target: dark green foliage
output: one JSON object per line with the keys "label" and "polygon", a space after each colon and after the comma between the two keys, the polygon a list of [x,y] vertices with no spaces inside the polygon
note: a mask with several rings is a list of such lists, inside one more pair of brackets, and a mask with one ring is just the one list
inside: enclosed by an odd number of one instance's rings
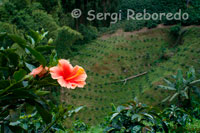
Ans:
{"label": "dark green foliage", "polygon": [[174,25],[176,26],[172,26],[170,29],[170,34],[176,38],[178,37],[181,30],[181,25]]}
{"label": "dark green foliage", "polygon": [[74,43],[76,41],[80,39],[82,39],[82,35],[78,32],[70,28],[70,27],[65,26],[63,27],[58,29],[58,34],[56,38],[55,43],[54,43],[58,52],[58,57],[69,57],[72,51],[71,50],[72,46]]}
{"label": "dark green foliage", "polygon": [[143,21],[134,21],[128,20],[130,21],[126,21],[124,25],[124,30],[125,32],[129,32],[139,30],[143,28],[144,26],[145,28],[145,23],[147,22]]}
{"label": "dark green foliage", "polygon": [[92,26],[86,26],[81,24],[80,27],[79,32],[83,35],[83,39],[84,43],[88,42],[97,38],[98,34],[98,32],[96,28]]}
{"label": "dark green foliage", "polygon": [[200,79],[196,79],[195,70],[192,66],[186,74],[185,79],[181,70],[178,70],[177,75],[173,75],[171,76],[173,80],[171,81],[164,79],[165,83],[166,81],[167,86],[159,85],[160,88],[171,91],[175,92],[171,95],[167,97],[162,101],[165,102],[168,100],[171,102],[177,98],[176,104],[180,106],[178,107],[183,107],[184,105],[183,101],[185,98],[188,102],[186,103],[188,107],[191,107],[191,98],[192,92],[196,92],[197,96],[199,96],[199,88],[197,86],[198,83],[200,83]]}
{"label": "dark green foliage", "polygon": [[[0,22],[0,33],[5,33],[6,32],[12,34],[17,34],[21,36],[23,35],[18,31],[16,26],[5,22]],[[3,41],[2,39],[2,43],[1,41],[0,46],[1,48],[3,45],[4,48],[8,48],[7,47],[12,45],[12,41],[7,37],[5,37]]]}
{"label": "dark green foliage", "polygon": [[157,26],[159,22],[151,20],[149,21],[147,21],[146,27],[150,29],[153,28],[157,27]]}
{"label": "dark green foliage", "polygon": [[[142,13],[145,8],[148,12],[149,13],[169,13],[167,12],[175,13],[179,11],[180,8],[182,11],[182,13],[187,12],[189,15],[189,20],[180,20],[182,21],[173,20],[171,21],[164,19],[160,22],[158,23],[163,23],[167,25],[170,25],[180,23],[183,25],[186,25],[199,24],[200,18],[200,4],[199,0],[192,0],[189,5],[188,7],[187,4],[185,0],[142,0],[138,1],[132,0],[121,0],[120,7],[120,8],[123,12],[122,18],[124,18],[125,20],[127,13],[126,15],[126,10],[128,9],[132,9],[137,13]],[[150,23],[146,26],[150,28],[155,27],[156,23],[155,22],[151,22],[151,20],[150,19]]]}
{"label": "dark green foliage", "polygon": [[55,38],[57,34],[55,31],[59,28],[58,24],[56,22],[53,17],[49,14],[48,14],[43,10],[42,10],[43,8],[40,3],[26,4],[28,5],[22,3],[23,5],[27,5],[23,8],[20,8],[18,9],[16,4],[20,2],[16,2],[10,3],[11,2],[7,2],[1,6],[0,7],[0,13],[1,11],[0,17],[2,21],[8,22],[16,25],[18,29],[25,30],[23,31],[28,31],[31,29],[36,30],[40,30],[43,28],[49,31],[49,37]]}
{"label": "dark green foliage", "polygon": [[163,110],[162,115],[163,119],[166,119],[166,121],[173,123],[173,127],[171,127],[171,129],[175,129],[180,130],[184,129],[187,123],[191,123],[192,120],[190,114],[186,112],[186,111],[181,108],[178,107],[174,105],[172,105],[169,107],[164,109],[164,112]]}
{"label": "dark green foliage", "polygon": [[73,124],[73,131],[77,132],[81,132],[89,130],[88,129],[88,125],[87,125],[83,122],[79,120],[76,120]]}
{"label": "dark green foliage", "polygon": [[65,26],[74,27],[75,21],[71,16],[70,12],[69,14],[66,14],[62,13],[59,18],[59,22],[60,26]]}
{"label": "dark green foliage", "polygon": [[55,7],[58,5],[58,0],[35,0],[40,3],[41,3],[41,4],[45,9],[47,12],[51,12],[54,8]]}
{"label": "dark green foliage", "polygon": [[129,102],[129,103],[115,107],[113,104],[113,111],[111,114],[109,122],[108,120],[108,124],[109,126],[104,130],[109,133],[119,132],[128,133],[132,132],[137,133],[145,131],[157,132],[161,131],[162,132],[168,132],[168,130],[167,126],[164,121],[163,122],[160,116],[159,116],[155,110],[143,104],[133,101]]}
{"label": "dark green foliage", "polygon": [[20,10],[27,7],[31,4],[31,1],[29,0],[11,0],[9,1],[15,5],[17,10]]}
{"label": "dark green foliage", "polygon": [[36,10],[32,12],[32,16],[34,21],[34,23],[32,23],[32,27],[33,25],[32,29],[37,30],[44,28],[44,29],[49,31],[49,37],[55,38],[57,34],[56,35],[56,31],[59,27],[55,21],[52,16],[43,11],[39,10]]}

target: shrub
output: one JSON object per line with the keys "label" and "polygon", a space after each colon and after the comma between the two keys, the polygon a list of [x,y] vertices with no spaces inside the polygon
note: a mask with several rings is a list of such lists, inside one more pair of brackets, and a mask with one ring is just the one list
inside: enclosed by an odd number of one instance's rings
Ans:
{"label": "shrub", "polygon": [[98,32],[96,28],[92,26],[86,26],[82,24],[81,23],[79,31],[83,36],[83,41],[84,43],[88,42],[97,38],[98,34]]}
{"label": "shrub", "polygon": [[11,4],[12,2],[16,7],[16,9],[20,10],[25,8],[29,6],[31,2],[29,1],[31,0],[10,0]]}
{"label": "shrub", "polygon": [[172,26],[170,29],[170,33],[175,37],[178,37],[181,30],[181,25],[174,25],[176,26]]}
{"label": "shrub", "polygon": [[63,12],[59,18],[59,22],[60,26],[65,26],[74,27],[75,22],[73,18],[72,19],[71,14],[63,14]]}
{"label": "shrub", "polygon": [[44,29],[49,31],[49,37],[53,38],[54,39],[55,39],[57,34],[56,31],[59,27],[57,23],[54,20],[52,16],[41,10],[36,10],[32,12],[32,14],[34,22],[31,24],[34,24],[34,28],[33,26],[32,29],[37,30],[44,28]]}
{"label": "shrub", "polygon": [[149,20],[151,21],[147,21],[147,26],[146,24],[147,28],[152,29],[150,28],[155,28],[158,24],[158,22],[157,21]]}
{"label": "shrub", "polygon": [[53,8],[58,5],[58,1],[56,0],[36,0],[36,1],[41,3],[41,4],[45,9],[48,13],[52,11]]}
{"label": "shrub", "polygon": [[89,130],[88,129],[88,125],[87,125],[83,122],[79,120],[76,120],[73,124],[73,131],[77,132],[81,132]]}
{"label": "shrub", "polygon": [[18,32],[16,25],[11,24],[4,22],[0,22],[0,32],[5,32],[13,34],[19,34],[19,30]]}
{"label": "shrub", "polygon": [[132,132],[136,133],[144,131],[159,132],[159,131],[163,132],[167,132],[168,130],[166,125],[164,121],[162,121],[154,109],[150,108],[147,106],[143,104],[139,103],[135,101],[132,101],[128,103],[117,107],[116,108],[113,104],[113,111],[108,122],[108,127],[104,130],[109,133],[114,132],[121,132],[128,133]]}
{"label": "shrub", "polygon": [[64,56],[65,57],[69,57],[69,55],[72,51],[71,52],[71,47],[74,43],[76,41],[79,39],[82,39],[82,35],[78,32],[70,28],[70,27],[65,26],[63,27],[58,29],[58,34],[55,41],[56,50],[58,51],[58,56],[60,57]]}
{"label": "shrub", "polygon": [[142,29],[144,26],[145,28],[145,23],[147,22],[143,21],[133,21],[129,20],[131,21],[125,21],[124,24],[123,28],[124,26],[124,31],[127,32],[129,32]]}
{"label": "shrub", "polygon": [[17,15],[15,15],[10,18],[11,22],[12,23],[16,25],[19,29],[27,30],[31,28],[32,29],[37,30],[39,30],[35,28],[38,28],[34,25],[34,21],[32,17],[26,9],[24,10],[20,10],[15,14]]}
{"label": "shrub", "polygon": [[[18,31],[16,26],[8,23],[2,22],[0,22],[0,33],[5,32],[12,34],[16,34],[20,35],[21,33]],[[3,41],[2,42],[1,44],[0,42],[0,47],[4,46],[2,47],[6,48],[7,48],[7,47],[12,45],[12,41],[7,37],[5,37]]]}

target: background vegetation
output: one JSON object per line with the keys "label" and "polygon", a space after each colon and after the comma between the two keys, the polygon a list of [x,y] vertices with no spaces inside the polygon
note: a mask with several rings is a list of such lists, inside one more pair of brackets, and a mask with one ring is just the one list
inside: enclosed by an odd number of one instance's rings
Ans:
{"label": "background vegetation", "polygon": [[[39,132],[57,131],[82,132],[137,132],[141,131],[162,132],[180,132],[187,130],[188,132],[199,131],[199,118],[200,110],[198,85],[189,84],[200,78],[199,72],[200,68],[199,63],[199,42],[200,30],[199,26],[200,20],[200,0],[194,0],[187,1],[181,0],[91,0],[0,0],[0,46],[1,50],[0,60],[1,68],[0,72],[1,82],[5,80],[11,80],[11,84],[1,84],[0,99],[4,101],[0,104],[0,126],[3,132],[15,130],[14,125],[20,130],[27,130]],[[60,58],[70,59],[73,65],[77,64],[84,67],[88,76],[87,80],[87,84],[83,89],[69,90],[52,85],[44,86],[47,81],[40,83],[41,86],[35,86],[34,95],[39,90],[42,94],[37,97],[40,101],[36,101],[32,106],[36,107],[40,102],[45,102],[40,106],[51,119],[45,119],[46,115],[39,110],[37,106],[34,111],[38,113],[27,115],[25,109],[20,108],[22,104],[26,103],[23,96],[16,100],[17,107],[23,115],[17,115],[15,103],[7,102],[4,98],[11,99],[13,92],[2,91],[23,77],[31,71],[30,66],[37,66],[41,64],[46,64],[53,65]],[[129,21],[125,20],[127,9],[132,9],[136,12],[142,12],[145,8],[149,13],[178,12],[180,8],[184,12],[189,13],[189,20],[185,21],[170,21],[166,20],[158,21]],[[122,16],[123,20],[115,24],[110,24],[110,18],[104,21],[87,21],[87,12],[92,9],[97,12],[110,13],[122,11]],[[83,15],[78,19],[71,18],[71,11],[76,8],[82,9]],[[24,85],[24,81],[39,83],[40,79],[25,79],[15,88],[22,89],[30,87]],[[80,113],[75,114],[73,118],[67,119],[65,118],[82,109]],[[65,104],[71,104],[77,107],[85,105],[77,109]],[[16,45],[26,41],[27,46]],[[8,115],[13,116],[15,119],[5,119]],[[11,104],[11,109],[7,110],[6,105]],[[27,48],[34,53],[27,52]],[[48,80],[49,84],[54,81]],[[134,100],[136,96],[138,100]]]}

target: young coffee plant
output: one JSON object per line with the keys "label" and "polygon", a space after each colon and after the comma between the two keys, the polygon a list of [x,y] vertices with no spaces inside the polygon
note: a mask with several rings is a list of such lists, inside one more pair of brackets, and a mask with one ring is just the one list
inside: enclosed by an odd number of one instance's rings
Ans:
{"label": "young coffee plant", "polygon": [[[191,116],[185,111],[181,108],[180,108],[175,105],[172,105],[168,108],[164,109],[164,111],[162,113],[163,118],[167,121],[168,121],[170,129],[184,129],[184,127],[185,127],[187,123],[191,123]],[[171,122],[171,127],[170,125]]]}
{"label": "young coffee plant", "polygon": [[142,132],[155,132],[159,131],[164,132],[168,132],[168,129],[164,121],[162,121],[161,117],[158,115],[154,109],[143,104],[139,103],[135,101],[132,101],[128,103],[117,107],[116,108],[113,104],[113,111],[111,114],[110,119],[108,123],[108,127],[105,130],[105,132],[111,133],[118,132],[130,133],[131,132],[137,133]]}

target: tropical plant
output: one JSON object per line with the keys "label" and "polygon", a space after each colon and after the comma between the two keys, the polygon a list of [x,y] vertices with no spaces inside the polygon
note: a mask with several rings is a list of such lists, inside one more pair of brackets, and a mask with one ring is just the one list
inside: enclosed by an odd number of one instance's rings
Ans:
{"label": "tropical plant", "polygon": [[[188,122],[189,124],[192,120],[190,115],[185,111],[181,108],[180,108],[175,105],[171,105],[171,107],[165,109],[162,113],[163,118],[170,123],[172,123],[171,127],[172,126],[174,126],[170,128],[175,129],[179,128],[180,131],[180,128],[184,128]],[[170,127],[170,124],[169,125]]]}
{"label": "tropical plant", "polygon": [[177,75],[173,75],[172,77],[174,80],[172,82],[166,79],[163,80],[167,83],[167,86],[159,85],[159,87],[164,89],[167,90],[174,91],[173,95],[171,95],[165,98],[163,101],[164,102],[168,100],[171,102],[172,101],[176,98],[178,98],[178,103],[180,107],[183,100],[183,98],[188,99],[190,103],[191,101],[191,92],[194,92],[199,95],[199,90],[197,86],[194,86],[198,83],[200,83],[200,79],[196,80],[195,81],[196,77],[195,74],[195,70],[192,66],[186,74],[187,75],[186,78],[184,78],[181,70],[178,70]]}
{"label": "tropical plant", "polygon": [[83,122],[79,120],[76,120],[73,124],[73,131],[77,132],[86,131],[89,129],[88,125],[87,125]]}
{"label": "tropical plant", "polygon": [[[49,33],[44,31],[40,32],[36,32],[31,30],[29,35],[25,35],[25,39],[16,35],[12,34],[5,33],[1,33],[0,36],[1,42],[7,37],[13,41],[13,45],[5,48],[1,47],[0,54],[0,96],[0,124],[1,132],[30,132],[34,131],[39,132],[46,132],[50,131],[55,132],[55,131],[64,130],[62,122],[64,118],[72,116],[75,113],[79,111],[82,107],[76,109],[70,105],[58,105],[47,99],[51,91],[47,91],[47,86],[59,86],[58,82],[52,79],[53,75],[48,73],[50,66],[50,70],[54,66],[59,62],[59,65],[64,65],[57,58],[56,52],[51,44],[53,39],[45,40],[45,36]],[[67,82],[73,82],[74,75],[69,74],[73,77],[68,77],[71,81]],[[35,65],[39,65],[41,66],[35,69]],[[46,56],[45,56],[41,53],[46,53]],[[77,75],[74,70],[71,71]],[[63,60],[63,61],[68,63],[68,61]],[[42,46],[41,43],[45,43]],[[69,67],[73,68],[72,66]]]}
{"label": "tropical plant", "polygon": [[118,106],[117,109],[113,104],[113,111],[111,114],[110,120],[109,120],[108,124],[109,126],[104,130],[107,132],[111,133],[118,132],[122,132],[126,133],[133,132],[135,133],[140,132],[155,132],[159,131],[168,132],[168,130],[167,126],[164,121],[162,121],[161,117],[156,113],[155,109],[152,108],[140,103],[135,101],[131,101],[126,104]]}

